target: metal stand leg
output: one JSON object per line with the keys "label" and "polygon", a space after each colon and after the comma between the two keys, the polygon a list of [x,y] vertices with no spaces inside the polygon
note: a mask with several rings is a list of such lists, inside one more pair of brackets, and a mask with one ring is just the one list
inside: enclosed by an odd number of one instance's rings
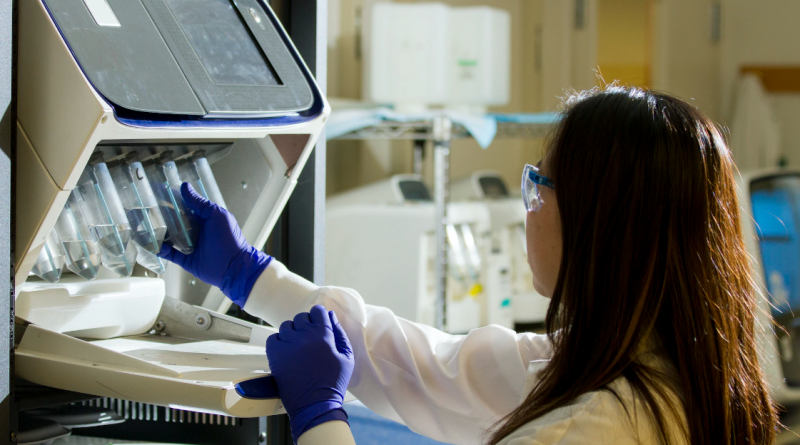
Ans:
{"label": "metal stand leg", "polygon": [[434,121],[433,133],[434,137],[434,193],[436,220],[436,288],[436,329],[445,330],[446,326],[446,306],[448,262],[447,257],[448,248],[446,234],[446,228],[448,223],[447,214],[447,204],[449,196],[449,164],[450,144],[452,136],[452,122],[448,116],[439,116]]}
{"label": "metal stand leg", "polygon": [[413,154],[413,173],[416,175],[422,175],[423,166],[424,160],[424,153],[426,140],[422,139],[414,139]]}

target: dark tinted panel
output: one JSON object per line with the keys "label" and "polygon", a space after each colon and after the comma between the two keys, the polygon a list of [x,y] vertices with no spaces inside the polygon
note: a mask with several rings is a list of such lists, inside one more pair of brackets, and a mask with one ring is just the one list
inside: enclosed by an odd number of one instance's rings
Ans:
{"label": "dark tinted panel", "polygon": [[399,181],[399,187],[403,196],[406,201],[431,201],[432,199],[426,186],[420,181],[412,181]]}
{"label": "dark tinted panel", "polygon": [[280,81],[264,55],[255,43],[252,35],[229,0],[167,0],[167,4],[213,82],[219,85],[279,85]]}
{"label": "dark tinted panel", "polygon": [[122,0],[109,0],[108,4],[120,23],[119,27],[98,25],[82,0],[45,0],[47,5],[82,69],[93,85],[105,98],[117,105],[130,110],[155,113],[194,115],[202,115],[206,113],[181,69],[140,1]]}
{"label": "dark tinted panel", "polygon": [[493,199],[504,198],[510,197],[508,191],[502,179],[497,177],[483,177],[478,180],[485,197]]}

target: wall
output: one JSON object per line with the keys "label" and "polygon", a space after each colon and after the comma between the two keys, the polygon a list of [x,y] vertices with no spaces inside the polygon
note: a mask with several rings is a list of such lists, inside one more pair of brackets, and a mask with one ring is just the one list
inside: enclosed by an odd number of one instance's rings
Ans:
{"label": "wall", "polygon": [[795,93],[793,94],[772,94],[771,98],[773,110],[781,132],[781,138],[782,154],[787,165],[795,169],[800,168],[800,94]]}
{"label": "wall", "polygon": [[606,82],[617,81],[624,85],[649,86],[651,82],[651,39],[650,18],[652,7],[652,1],[632,0],[600,0],[598,12],[598,38],[597,61],[600,73]]}
{"label": "wall", "polygon": [[756,2],[745,0],[726,0],[723,5],[724,11],[724,39],[722,60],[723,70],[721,79],[724,93],[722,105],[726,112],[730,114],[734,100],[733,93],[740,66],[745,65],[800,65],[800,47],[797,43],[800,39],[800,29],[797,25],[800,17],[800,2],[793,0],[760,0]]}
{"label": "wall", "polygon": [[[793,0],[760,0],[756,2],[745,0],[726,0],[723,4],[723,43],[721,59],[721,97],[720,106],[726,119],[732,115],[735,104],[735,93],[740,67],[747,65],[782,66],[800,66],[800,27],[797,26],[800,15],[800,2]],[[790,166],[800,168],[800,92],[770,94],[777,121],[780,126],[783,152]]]}
{"label": "wall", "polygon": [[653,19],[653,67],[652,88],[672,93],[693,104],[712,118],[719,121],[724,117],[720,107],[720,52],[721,42],[715,42],[712,38],[712,5],[717,2],[710,0],[656,0],[654,4]]}
{"label": "wall", "polygon": [[[638,17],[646,2],[651,4],[649,23],[646,31],[650,36],[649,50],[652,69],[649,87],[676,95],[693,104],[716,121],[728,126],[733,115],[737,82],[742,66],[751,65],[800,67],[800,29],[797,25],[797,19],[800,15],[800,2],[792,0],[670,0],[600,0],[600,18],[598,59],[601,69],[617,60],[621,63],[641,50],[641,45],[623,41],[608,21],[624,24],[629,39],[636,35],[629,22],[634,14]],[[800,132],[797,123],[800,118],[800,92],[771,94],[774,110],[781,129],[783,152],[790,165],[800,166]],[[719,25],[720,32],[715,40],[715,6],[721,11]],[[616,77],[611,69],[604,73],[607,81]],[[625,77],[626,73],[620,72],[619,77]]]}
{"label": "wall", "polygon": [[[409,172],[411,168],[411,149],[408,144],[386,141],[345,141],[335,140],[328,143],[326,186],[329,195],[382,179],[392,174]],[[328,96],[336,109],[336,99],[360,100],[362,88],[361,81],[362,74],[361,33],[362,10],[373,0],[330,0],[329,6],[328,67]]]}
{"label": "wall", "polygon": [[[558,108],[563,97],[571,90],[581,90],[594,87],[597,83],[597,64],[598,0],[544,0],[541,16],[543,31],[541,79],[542,99],[540,103],[543,110],[554,110]],[[583,4],[583,14],[579,13],[575,8],[579,3]]]}

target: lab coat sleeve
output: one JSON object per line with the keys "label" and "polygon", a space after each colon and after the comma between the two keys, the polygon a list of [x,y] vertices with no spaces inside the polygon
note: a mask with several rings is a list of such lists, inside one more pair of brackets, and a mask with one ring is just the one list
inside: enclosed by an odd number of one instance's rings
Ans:
{"label": "lab coat sleeve", "polygon": [[458,444],[479,443],[488,428],[519,405],[523,395],[528,366],[531,361],[548,359],[551,347],[545,335],[519,334],[498,326],[489,326],[473,330],[468,335],[450,335],[429,327],[397,317],[387,308],[365,305],[360,295],[353,290],[334,287],[319,287],[290,272],[279,262],[273,261],[257,281],[243,309],[265,320],[275,327],[319,303],[334,311],[347,334],[353,347],[356,364],[349,388],[350,392],[379,415],[405,424],[414,431],[437,440]]}

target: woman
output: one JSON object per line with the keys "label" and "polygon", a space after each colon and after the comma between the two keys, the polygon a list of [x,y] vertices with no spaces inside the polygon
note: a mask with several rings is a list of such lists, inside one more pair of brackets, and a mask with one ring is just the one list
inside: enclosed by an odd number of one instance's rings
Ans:
{"label": "woman", "polygon": [[[740,231],[733,161],[719,129],[693,107],[668,95],[612,86],[570,97],[539,169],[526,165],[523,178],[529,262],[537,291],[552,299],[546,321],[548,335],[518,334],[495,325],[477,329],[464,336],[454,336],[395,317],[388,309],[366,305],[354,290],[314,286],[243,242],[231,215],[184,189],[184,198],[204,222],[196,251],[187,258],[167,246],[161,254],[222,290],[248,312],[282,328],[266,344],[271,365],[299,444],[352,443],[340,403],[349,378],[349,390],[372,410],[434,439],[455,443],[523,444],[634,443],[693,444],[772,444],[775,435],[776,413],[757,359],[755,332],[756,293]],[[326,253],[335,262],[335,251]]]}

